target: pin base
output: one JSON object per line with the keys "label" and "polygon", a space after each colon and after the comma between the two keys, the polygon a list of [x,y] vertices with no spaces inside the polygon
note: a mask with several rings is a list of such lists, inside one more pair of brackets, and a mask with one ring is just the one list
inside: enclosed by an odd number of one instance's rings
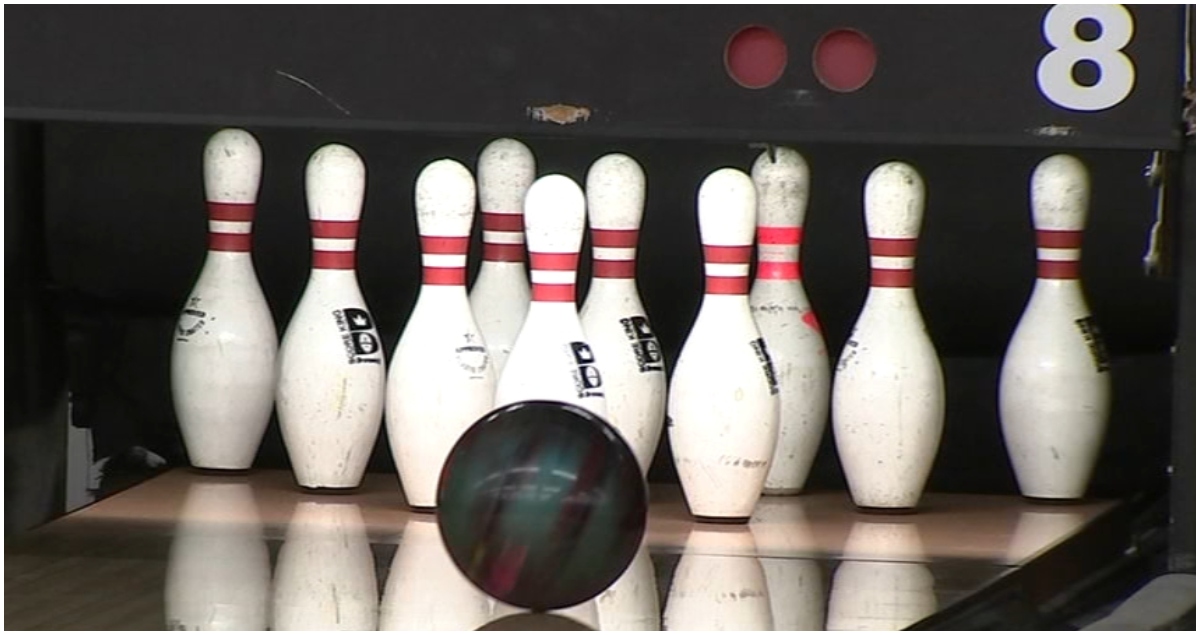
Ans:
{"label": "pin base", "polygon": [[301,485],[300,488],[306,492],[311,494],[336,496],[340,495],[355,494],[358,490],[358,485],[342,487],[305,486]]}
{"label": "pin base", "polygon": [[409,509],[414,512],[424,514],[435,514],[437,509],[436,506],[420,506],[416,505],[408,504]]}
{"label": "pin base", "polygon": [[747,524],[751,517],[720,517],[693,515],[693,517],[696,521],[701,523],[734,525],[739,524]]}
{"label": "pin base", "polygon": [[762,493],[765,496],[795,496],[801,494],[801,488],[778,488],[776,489],[764,489]]}
{"label": "pin base", "polygon": [[251,468],[223,468],[201,467],[189,465],[189,470],[199,475],[220,476],[236,476],[247,475],[251,472]]}
{"label": "pin base", "polygon": [[918,507],[875,507],[856,505],[857,512],[865,514],[887,516],[899,516],[912,515],[917,513]]}
{"label": "pin base", "polygon": [[1079,505],[1088,501],[1085,497],[1062,498],[1042,497],[1022,495],[1025,500],[1032,504],[1044,506],[1070,506]]}

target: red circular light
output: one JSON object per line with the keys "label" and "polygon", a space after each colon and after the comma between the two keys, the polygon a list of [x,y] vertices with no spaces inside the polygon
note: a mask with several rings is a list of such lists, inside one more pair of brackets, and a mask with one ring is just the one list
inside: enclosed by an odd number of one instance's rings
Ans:
{"label": "red circular light", "polygon": [[727,43],[725,51],[725,63],[727,72],[732,79],[741,86],[754,89],[765,88],[775,83],[782,75],[787,63],[787,47],[782,38],[771,29],[761,26],[747,26],[736,32]]}
{"label": "red circular light", "polygon": [[870,81],[874,73],[877,61],[877,53],[874,45],[866,35],[853,29],[843,28],[829,31],[817,42],[813,52],[813,68],[818,79],[825,87],[837,92],[852,92],[861,88]]}

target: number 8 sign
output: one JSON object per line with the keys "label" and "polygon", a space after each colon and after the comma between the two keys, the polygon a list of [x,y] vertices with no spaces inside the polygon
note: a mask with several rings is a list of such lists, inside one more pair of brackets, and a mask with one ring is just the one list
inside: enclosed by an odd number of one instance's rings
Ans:
{"label": "number 8 sign", "polygon": [[[1040,59],[1037,69],[1037,83],[1043,95],[1050,101],[1064,108],[1079,111],[1100,111],[1118,105],[1132,92],[1135,82],[1135,66],[1123,50],[1131,41],[1134,33],[1133,18],[1123,5],[1055,5],[1047,13],[1043,21],[1043,34],[1046,41],[1053,49]],[[1077,82],[1073,75],[1074,66],[1082,61],[1090,61],[1099,68],[1099,79],[1094,85],[1086,86]],[[1097,38],[1090,40],[1081,39],[1077,33],[1078,25],[1086,19],[1098,23],[1100,33]]]}

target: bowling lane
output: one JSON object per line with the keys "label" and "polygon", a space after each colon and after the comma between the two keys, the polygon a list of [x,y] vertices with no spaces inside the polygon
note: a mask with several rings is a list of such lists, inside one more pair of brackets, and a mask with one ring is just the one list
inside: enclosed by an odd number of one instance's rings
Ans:
{"label": "bowling lane", "polygon": [[[197,628],[374,630],[524,628],[525,612],[484,597],[456,570],[442,546],[434,516],[407,512],[395,475],[370,474],[356,493],[316,496],[299,491],[286,471],[260,471],[222,478],[177,469],[6,542],[5,625],[14,629],[192,629]],[[905,517],[857,514],[844,491],[761,500],[748,525],[703,525],[691,522],[678,488],[655,484],[644,545],[622,576],[597,598],[555,613],[582,625],[605,630],[704,630],[901,629],[969,602],[1057,544],[1081,531],[1115,506],[1104,502],[1061,507],[1031,505],[1013,497],[929,494],[919,513]]]}

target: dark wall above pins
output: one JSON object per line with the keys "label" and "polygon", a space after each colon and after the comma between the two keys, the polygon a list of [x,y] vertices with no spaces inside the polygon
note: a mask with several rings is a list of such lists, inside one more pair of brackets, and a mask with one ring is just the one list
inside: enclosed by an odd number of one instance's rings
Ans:
{"label": "dark wall above pins", "polygon": [[[1031,171],[1052,149],[796,144],[811,166],[812,186],[803,246],[804,283],[823,326],[831,357],[841,351],[865,296],[868,270],[861,197],[864,180],[874,166],[894,158],[912,163],[926,180],[927,204],[916,264],[917,294],[931,337],[943,360],[947,385],[946,435],[929,487],[944,491],[1015,492],[996,420],[996,385],[1002,354],[1032,288],[1035,265],[1028,187]],[[174,320],[203,261],[207,234],[201,175],[201,150],[215,127],[85,124],[51,124],[46,131],[46,198],[49,263],[57,298],[78,338],[91,337],[105,363],[95,409],[77,414],[103,416],[109,425],[140,425],[125,438],[147,434],[163,447],[175,443],[167,367]],[[475,156],[492,137],[252,127],[264,150],[263,184],[254,232],[254,261],[281,333],[297,304],[308,274],[310,248],[303,179],[305,161],[322,143],[341,142],[356,148],[367,165],[368,183],[359,250],[359,278],[390,356],[417,296],[420,262],[412,199],[416,175],[428,161],[448,156],[475,170]],[[1175,339],[1177,280],[1144,276],[1141,261],[1152,225],[1155,195],[1141,176],[1150,152],[1105,150],[1078,153],[1091,170],[1093,198],[1083,249],[1083,285],[1114,358],[1114,421],[1096,482],[1100,491],[1128,491],[1160,478],[1168,449],[1170,348]],[[627,152],[641,163],[647,174],[647,202],[639,253],[639,287],[671,368],[702,298],[702,270],[695,216],[695,193],[706,173],[723,166],[748,168],[761,150],[744,143],[576,139],[524,136],[538,161],[538,174],[564,173],[582,183],[590,163],[607,152]],[[816,488],[844,487],[828,433],[811,481]],[[287,465],[274,423],[260,454],[259,466]],[[650,475],[653,480],[675,480],[665,440]],[[394,471],[382,437],[370,469]],[[480,260],[480,228],[476,222],[470,261],[471,280]],[[583,258],[578,297],[586,293],[590,262]]]}
{"label": "dark wall above pins", "polygon": [[5,116],[30,119],[310,126],[352,129],[619,137],[1015,146],[1177,149],[1182,141],[1184,6],[854,6],[709,6],[705,7],[481,6],[318,7],[13,7],[6,10]]}

